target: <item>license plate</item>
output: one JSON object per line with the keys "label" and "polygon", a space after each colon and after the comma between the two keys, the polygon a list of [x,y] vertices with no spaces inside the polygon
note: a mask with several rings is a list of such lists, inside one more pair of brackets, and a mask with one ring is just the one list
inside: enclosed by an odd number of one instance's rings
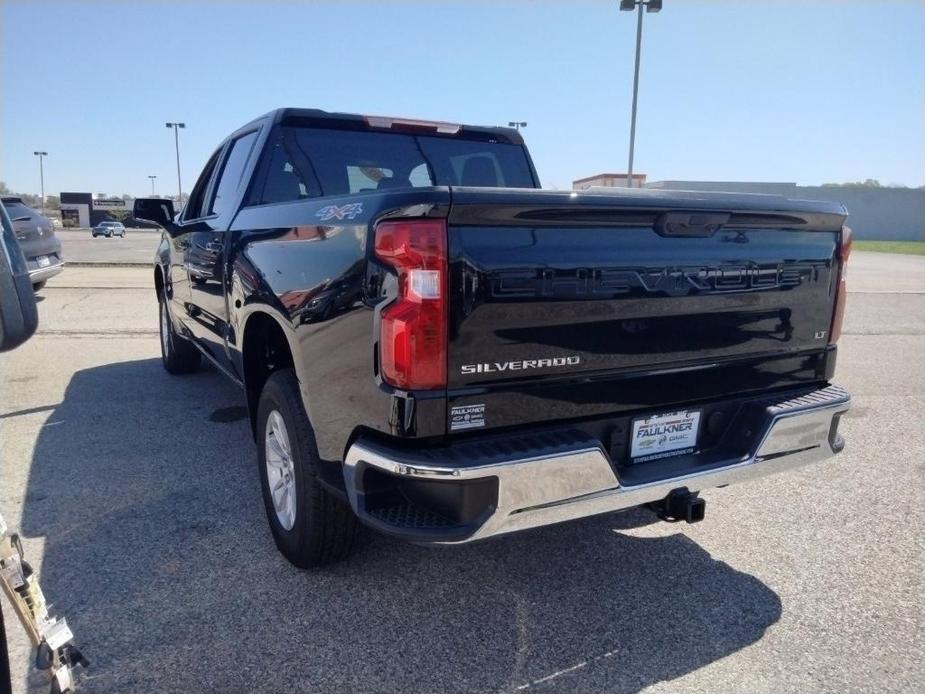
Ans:
{"label": "license plate", "polygon": [[634,462],[644,462],[661,458],[687,454],[696,450],[701,414],[701,410],[682,410],[673,412],[660,414],[634,420],[632,427],[631,452],[630,456]]}
{"label": "license plate", "polygon": [[47,256],[38,256],[37,261],[38,267],[42,268],[50,266],[52,260]]}

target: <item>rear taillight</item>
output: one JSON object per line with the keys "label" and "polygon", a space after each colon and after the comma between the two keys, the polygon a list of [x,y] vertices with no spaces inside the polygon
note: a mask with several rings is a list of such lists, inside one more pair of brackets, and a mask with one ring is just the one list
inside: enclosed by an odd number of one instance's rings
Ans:
{"label": "rear taillight", "polygon": [[376,226],[375,253],[379,259],[398,272],[398,297],[381,312],[380,344],[380,370],[383,380],[394,386],[405,389],[446,388],[447,339],[447,234],[444,220],[423,219],[383,222]]}
{"label": "rear taillight", "polygon": [[841,335],[842,327],[847,296],[846,279],[846,271],[852,243],[852,230],[845,225],[842,229],[839,241],[839,273],[835,301],[835,307],[829,337],[829,344],[835,344]]}

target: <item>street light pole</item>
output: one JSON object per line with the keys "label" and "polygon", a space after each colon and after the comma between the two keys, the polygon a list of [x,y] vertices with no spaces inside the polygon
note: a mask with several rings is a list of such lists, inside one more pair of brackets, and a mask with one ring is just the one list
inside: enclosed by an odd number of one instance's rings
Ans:
{"label": "street light pole", "polygon": [[527,126],[527,122],[519,121],[509,121],[508,126],[515,128],[518,132],[522,128]]}
{"label": "street light pole", "polygon": [[180,169],[179,147],[178,140],[178,130],[185,127],[185,123],[181,122],[166,122],[166,128],[173,128],[175,136],[176,160],[177,166],[178,188],[178,205],[182,205],[182,189]]}
{"label": "street light pole", "polygon": [[662,7],[662,0],[620,0],[620,11],[628,11],[637,10],[637,22],[632,105],[631,116],[631,126],[629,148],[627,180],[626,186],[632,189],[633,183],[634,144],[635,138],[640,60],[643,16],[643,6],[647,12],[659,12]]}
{"label": "street light pole", "polygon": [[152,197],[155,196],[155,179],[158,177],[155,175],[148,175],[149,180],[150,178],[151,184],[151,191]]}
{"label": "street light pole", "polygon": [[45,216],[45,205],[44,184],[43,161],[44,156],[48,156],[48,153],[44,151],[34,151],[34,155],[38,157],[40,164],[40,177],[41,199],[41,214]]}
{"label": "street light pole", "polygon": [[638,4],[635,59],[631,120],[631,127],[629,149],[628,164],[627,185],[628,189],[633,187],[633,176],[634,148],[638,94],[638,85],[641,45],[642,28],[643,18],[643,2]]}

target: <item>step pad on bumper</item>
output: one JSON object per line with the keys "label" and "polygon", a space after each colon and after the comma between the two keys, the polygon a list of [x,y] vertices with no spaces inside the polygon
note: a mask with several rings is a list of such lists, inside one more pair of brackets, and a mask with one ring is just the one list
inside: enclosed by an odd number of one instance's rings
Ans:
{"label": "step pad on bumper", "polygon": [[369,510],[369,515],[395,528],[418,529],[441,529],[453,526],[453,522],[434,512],[410,503],[403,503],[380,508],[373,508]]}
{"label": "step pad on bumper", "polygon": [[846,389],[837,385],[830,385],[828,387],[774,404],[768,406],[767,411],[770,416],[779,416],[793,414],[808,409],[842,404],[850,402],[850,396]]}

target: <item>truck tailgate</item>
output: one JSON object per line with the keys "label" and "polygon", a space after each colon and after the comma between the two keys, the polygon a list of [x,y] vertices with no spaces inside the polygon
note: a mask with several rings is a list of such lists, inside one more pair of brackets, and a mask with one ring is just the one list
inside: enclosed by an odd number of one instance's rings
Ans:
{"label": "truck tailgate", "polygon": [[455,189],[448,222],[450,277],[448,372],[448,431],[493,427],[615,413],[826,380],[834,365],[834,349],[828,343],[837,279],[837,244],[846,213],[837,205],[791,201],[772,196],[628,193],[613,195]]}

